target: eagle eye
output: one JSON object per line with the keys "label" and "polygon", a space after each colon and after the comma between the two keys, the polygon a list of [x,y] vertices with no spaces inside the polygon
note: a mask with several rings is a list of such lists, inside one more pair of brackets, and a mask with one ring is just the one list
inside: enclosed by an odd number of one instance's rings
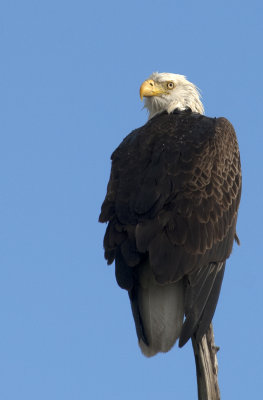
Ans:
{"label": "eagle eye", "polygon": [[174,88],[174,83],[172,82],[168,82],[167,84],[167,88],[170,90]]}

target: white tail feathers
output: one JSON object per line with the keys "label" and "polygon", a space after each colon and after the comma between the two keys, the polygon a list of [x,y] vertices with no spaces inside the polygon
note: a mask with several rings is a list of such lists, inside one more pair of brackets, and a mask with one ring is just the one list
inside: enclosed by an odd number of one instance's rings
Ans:
{"label": "white tail feathers", "polygon": [[180,334],[183,325],[184,309],[184,290],[182,281],[165,285],[161,285],[157,283],[151,270],[148,264],[145,264],[140,275],[140,286],[138,289],[138,304],[141,318],[144,330],[149,346],[140,338],[139,345],[144,355],[148,357],[154,356],[157,352],[165,352],[169,351],[176,341]]}

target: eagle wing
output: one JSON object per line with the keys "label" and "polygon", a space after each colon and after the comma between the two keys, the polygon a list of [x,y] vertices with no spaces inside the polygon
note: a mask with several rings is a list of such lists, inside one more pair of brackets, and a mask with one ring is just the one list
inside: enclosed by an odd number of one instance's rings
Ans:
{"label": "eagle wing", "polygon": [[225,266],[225,261],[230,255],[236,233],[237,214],[241,191],[241,172],[239,152],[235,131],[229,121],[224,118],[209,118],[196,113],[164,113],[153,118],[147,124],[128,135],[112,155],[112,170],[100,217],[100,222],[109,222],[104,239],[105,257],[110,265],[115,258],[117,283],[131,293],[134,287],[141,263],[148,259],[156,281],[163,285],[185,279],[185,320],[180,339],[180,347],[195,333],[200,339],[210,324],[218,299]]}

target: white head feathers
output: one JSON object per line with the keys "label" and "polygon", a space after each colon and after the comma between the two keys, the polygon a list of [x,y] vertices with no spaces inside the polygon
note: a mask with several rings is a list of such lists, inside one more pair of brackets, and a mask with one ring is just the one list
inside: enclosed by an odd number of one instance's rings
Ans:
{"label": "white head feathers", "polygon": [[145,91],[141,92],[141,97],[143,96],[145,100],[144,107],[148,109],[150,119],[157,114],[164,111],[170,113],[177,108],[183,110],[189,108],[194,112],[202,114],[204,113],[204,108],[200,98],[200,94],[197,87],[186,79],[183,75],[168,73],[161,73],[155,72],[141,85],[141,90],[146,81],[152,88],[153,84],[156,90],[149,93],[149,89],[145,95]]}

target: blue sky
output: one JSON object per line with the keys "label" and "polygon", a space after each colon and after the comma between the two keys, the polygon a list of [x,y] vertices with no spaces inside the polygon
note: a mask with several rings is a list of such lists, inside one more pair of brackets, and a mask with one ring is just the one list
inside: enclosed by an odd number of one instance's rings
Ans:
{"label": "blue sky", "polygon": [[201,88],[206,115],[227,117],[236,128],[240,146],[243,172],[243,193],[238,224],[241,247],[235,246],[227,267],[222,290],[214,321],[216,342],[219,346],[219,376],[222,399],[236,399],[259,398],[262,388],[263,327],[262,316],[262,287],[263,273],[261,257],[262,239],[262,92],[262,5],[260,1],[241,2],[232,0],[217,3],[209,1],[97,1],[3,1],[0,7],[0,30],[1,52],[0,75],[0,188],[0,398],[4,400],[135,399],[197,399],[194,361],[191,344],[148,360],[139,351],[127,293],[116,286],[113,267],[108,267],[103,257],[102,243],[105,226],[97,223],[101,204],[104,198],[110,169],[110,156],[123,137],[146,121],[146,113],[142,108],[138,93],[140,84],[152,71],[182,73]]}

